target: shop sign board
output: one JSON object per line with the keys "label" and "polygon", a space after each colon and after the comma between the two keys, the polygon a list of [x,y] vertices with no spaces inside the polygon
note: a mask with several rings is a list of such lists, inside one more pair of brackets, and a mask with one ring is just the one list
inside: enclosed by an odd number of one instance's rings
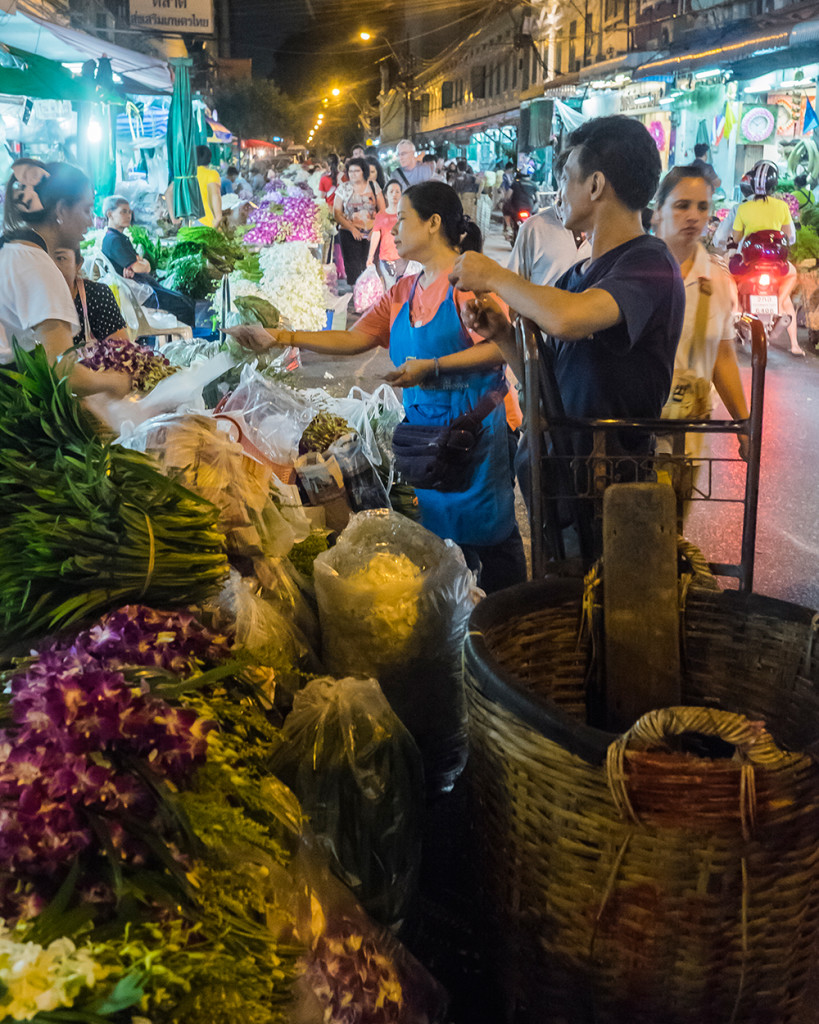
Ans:
{"label": "shop sign board", "polygon": [[130,0],[130,23],[132,27],[175,34],[213,35],[215,30],[213,6],[213,0]]}

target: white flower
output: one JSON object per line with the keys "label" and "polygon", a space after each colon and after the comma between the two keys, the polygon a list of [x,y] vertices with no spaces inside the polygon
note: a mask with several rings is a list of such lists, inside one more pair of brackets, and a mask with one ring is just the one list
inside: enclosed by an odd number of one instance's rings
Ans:
{"label": "white flower", "polygon": [[305,242],[296,241],[276,244],[263,249],[260,256],[260,265],[263,272],[262,293],[279,311],[286,322],[295,330],[316,331],[324,328],[326,321],[325,290],[323,274],[320,261],[314,256]]}
{"label": "white flower", "polygon": [[94,960],[86,948],[78,949],[69,938],[56,939],[46,949],[36,943],[16,941],[4,923],[0,922],[0,1011],[4,1015],[0,1019],[31,1020],[38,1013],[72,1006],[76,998],[84,989],[93,988],[96,982],[106,977],[109,971]]}

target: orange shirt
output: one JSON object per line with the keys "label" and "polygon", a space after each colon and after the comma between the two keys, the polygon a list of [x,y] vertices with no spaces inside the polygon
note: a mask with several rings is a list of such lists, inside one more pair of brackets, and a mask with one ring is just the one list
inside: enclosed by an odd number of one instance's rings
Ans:
{"label": "orange shirt", "polygon": [[[408,301],[416,276],[402,278],[356,322],[355,329],[377,340],[379,345],[388,349],[390,329],[399,312]],[[446,298],[449,287],[448,269],[439,275],[426,289],[420,283],[416,289],[410,313],[412,323],[418,327],[431,321]],[[522,416],[513,377],[510,381],[510,389],[505,398],[507,422],[512,429],[518,429],[522,423]],[[474,293],[454,289],[453,298],[461,316],[468,302],[474,298]],[[475,345],[485,340],[479,334],[466,330]],[[492,296],[508,314],[508,307],[496,296]],[[507,370],[507,378],[511,376]]]}

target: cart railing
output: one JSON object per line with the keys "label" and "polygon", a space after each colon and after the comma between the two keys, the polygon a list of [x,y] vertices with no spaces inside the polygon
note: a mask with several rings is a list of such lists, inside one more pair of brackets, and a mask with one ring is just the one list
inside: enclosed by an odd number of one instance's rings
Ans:
{"label": "cart railing", "polygon": [[[762,324],[756,318],[744,317],[751,333],[752,371],[750,415],[747,420],[586,419],[566,417],[553,369],[554,351],[533,322],[519,317],[516,322],[517,347],[523,370],[524,426],[529,452],[528,480],[530,501],[532,577],[541,578],[554,563],[565,556],[558,504],[568,512],[577,531],[581,557],[585,565],[591,564],[599,554],[590,506],[600,515],[602,491],[614,480],[655,480],[659,467],[701,467],[702,478],[690,495],[690,500],[710,500],[744,505],[739,563],[710,563],[713,574],[738,579],[740,591],[751,592],[753,583],[767,345]],[[720,464],[743,462],[739,459],[686,456],[684,446],[687,433],[748,435],[748,452],[742,496],[719,496],[714,489],[714,468]],[[609,453],[608,439],[621,430],[646,437],[666,436],[672,438],[670,455]],[[579,430],[593,437],[591,454],[577,455],[573,444]],[[550,442],[549,465],[556,488],[544,488],[543,471],[546,432]],[[682,525],[682,501],[678,502],[678,519]]]}

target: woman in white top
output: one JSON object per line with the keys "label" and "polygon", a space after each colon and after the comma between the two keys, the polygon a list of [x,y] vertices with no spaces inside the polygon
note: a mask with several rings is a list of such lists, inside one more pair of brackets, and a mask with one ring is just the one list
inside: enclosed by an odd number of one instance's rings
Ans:
{"label": "woman in white top", "polygon": [[[690,369],[698,376],[712,383],[733,420],[748,419],[748,410],[740,377],[735,348],[734,314],[736,303],[735,287],[730,274],[719,257],[709,255],[702,244],[701,239],[711,211],[713,188],[700,169],[691,165],[672,168],[661,183],[656,198],[653,222],[656,236],[664,241],[679,264],[686,291],[685,317],[675,360],[675,371]],[[697,336],[698,305],[707,299],[708,314],[701,336]],[[687,453],[697,455],[697,440],[702,434],[689,434],[686,438]],[[747,458],[748,435],[741,435],[739,441],[740,456]]]}
{"label": "woman in white top", "polygon": [[73,337],[79,330],[79,319],[67,284],[52,257],[56,249],[76,249],[92,222],[93,189],[89,180],[79,169],[64,163],[45,164],[26,159],[15,162],[5,195],[5,232],[0,241],[0,367],[14,365],[13,338],[23,350],[32,351],[38,343],[43,346],[60,374],[68,376],[73,390],[81,396],[100,392],[119,397],[131,391],[130,376],[114,371],[95,371],[76,363],[73,351]]}

